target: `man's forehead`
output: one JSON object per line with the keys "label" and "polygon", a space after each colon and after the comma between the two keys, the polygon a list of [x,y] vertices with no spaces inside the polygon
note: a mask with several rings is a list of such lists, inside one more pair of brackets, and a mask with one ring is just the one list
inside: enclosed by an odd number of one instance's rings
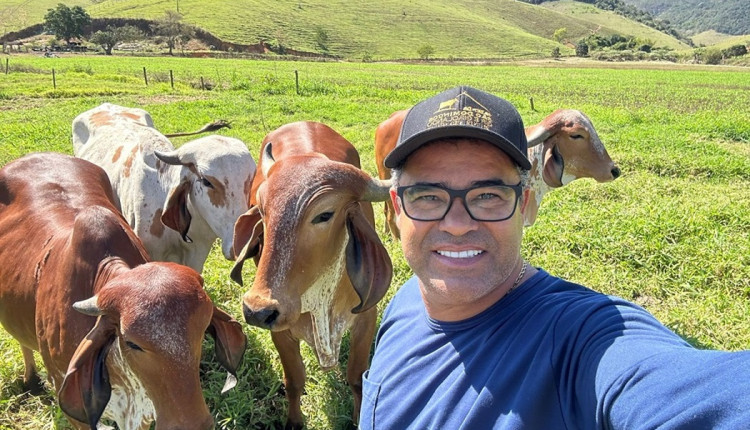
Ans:
{"label": "man's forehead", "polygon": [[417,183],[433,183],[452,187],[461,186],[465,187],[480,181],[501,181],[507,184],[516,184],[520,179],[518,168],[508,155],[493,145],[484,141],[475,139],[451,139],[431,142],[410,155],[402,169],[400,181],[402,185]]}
{"label": "man's forehead", "polygon": [[437,164],[446,165],[450,165],[452,161],[482,161],[495,160],[515,170],[517,166],[506,153],[492,144],[481,139],[469,138],[453,138],[432,141],[418,149],[413,153],[407,159],[403,167],[406,168],[411,164],[418,164],[425,161],[433,162]]}

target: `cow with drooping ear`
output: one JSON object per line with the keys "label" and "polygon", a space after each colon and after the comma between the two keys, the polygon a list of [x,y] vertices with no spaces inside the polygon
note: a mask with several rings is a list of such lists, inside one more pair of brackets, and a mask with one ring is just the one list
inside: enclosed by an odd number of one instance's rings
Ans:
{"label": "cow with drooping ear", "polygon": [[385,294],[392,279],[392,261],[374,229],[372,202],[387,200],[390,184],[373,178],[360,169],[359,156],[353,145],[330,127],[317,122],[299,122],[285,125],[270,133],[264,138],[259,170],[251,191],[251,209],[236,222],[234,241],[238,258],[231,277],[241,283],[243,260],[254,257],[257,267],[254,282],[243,298],[244,319],[251,325],[269,329],[282,363],[289,406],[286,428],[302,428],[303,422],[300,401],[305,381],[305,370],[298,341],[303,340],[312,346],[323,369],[337,365],[342,338],[347,328],[352,332],[346,378],[354,394],[354,421],[358,419],[362,388],[362,375],[369,363],[369,354],[375,331],[377,311],[376,305]]}
{"label": "cow with drooping ear", "polygon": [[73,120],[73,146],[75,155],[99,165],[107,172],[124,216],[139,237],[154,260],[175,262],[187,265],[200,272],[216,238],[222,240],[222,252],[227,259],[234,259],[232,252],[233,226],[238,217],[248,209],[247,195],[257,166],[243,141],[229,137],[216,135],[203,137],[186,143],[176,149],[166,137],[155,128],[151,116],[144,110],[105,103],[79,115]]}
{"label": "cow with drooping ear", "polygon": [[151,262],[141,243],[117,209],[109,180],[103,170],[90,162],[60,154],[46,153],[29,155],[6,165],[0,171],[0,323],[21,344],[26,370],[24,381],[28,388],[40,388],[32,350],[39,351],[62,410],[77,429],[96,428],[100,420],[113,420],[121,430],[148,429],[153,421],[157,430],[213,428],[213,418],[203,398],[199,377],[202,341],[206,333],[214,336],[217,360],[230,372],[226,389],[234,386],[236,372],[245,350],[246,338],[239,323],[214,306],[204,290],[202,277],[191,268],[173,263]]}
{"label": "cow with drooping ear", "polygon": [[[620,170],[610,157],[589,118],[579,110],[565,109],[558,109],[543,119],[540,123],[525,128],[525,132],[528,142],[528,157],[532,164],[529,183],[530,197],[524,216],[524,226],[534,225],[543,196],[552,189],[561,187],[578,178],[592,178],[599,182],[612,181],[620,176]],[[393,112],[390,117],[378,125],[375,132],[375,159],[379,177],[384,180],[391,178],[391,172],[384,164],[385,157],[396,145],[407,110]],[[399,232],[392,203],[388,200],[384,203],[385,226],[395,238],[399,238]]]}
{"label": "cow with drooping ear", "polygon": [[621,171],[610,157],[590,119],[580,111],[571,109],[558,109],[543,119],[540,123],[527,127],[525,131],[528,142],[528,157],[532,164],[528,187],[530,189],[529,204],[524,214],[524,226],[534,225],[543,196],[553,189],[561,187],[579,178],[592,178],[599,182],[608,182],[620,177]]}

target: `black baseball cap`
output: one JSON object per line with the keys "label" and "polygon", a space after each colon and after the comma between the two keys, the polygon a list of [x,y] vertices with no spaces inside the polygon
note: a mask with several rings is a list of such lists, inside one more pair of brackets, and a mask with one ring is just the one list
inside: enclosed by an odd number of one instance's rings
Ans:
{"label": "black baseball cap", "polygon": [[510,102],[496,96],[468,86],[460,86],[448,90],[421,102],[411,108],[405,117],[396,147],[386,156],[384,163],[387,168],[399,167],[410,155],[424,144],[439,139],[462,137],[481,139],[493,144],[503,151],[517,164],[523,169],[529,170],[531,165],[527,157],[527,141],[522,120],[518,111]]}

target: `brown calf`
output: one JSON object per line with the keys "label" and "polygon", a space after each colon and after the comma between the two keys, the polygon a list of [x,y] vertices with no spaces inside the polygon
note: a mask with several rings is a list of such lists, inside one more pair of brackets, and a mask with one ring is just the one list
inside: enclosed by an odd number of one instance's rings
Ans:
{"label": "brown calf", "polygon": [[245,248],[234,252],[239,256],[231,277],[241,283],[241,270],[243,259],[255,257],[257,268],[254,284],[243,296],[243,313],[248,324],[270,329],[283,366],[289,410],[286,428],[302,428],[303,422],[300,401],[305,381],[305,370],[298,341],[303,340],[313,347],[322,368],[331,368],[338,363],[340,345],[345,330],[351,328],[351,347],[347,369],[347,380],[354,394],[354,420],[358,418],[362,389],[362,373],[367,369],[376,323],[376,304],[386,293],[392,277],[391,261],[375,230],[371,201],[387,200],[389,184],[383,184],[361,171],[358,152],[347,140],[326,125],[312,122],[298,122],[282,126],[265,137],[260,166],[252,187],[251,209],[236,222],[234,243]]}
{"label": "brown calf", "polygon": [[26,367],[25,382],[29,385],[38,384],[32,350],[40,352],[62,409],[76,428],[95,428],[101,417],[114,420],[120,429],[144,429],[155,419],[157,429],[213,429],[213,419],[202,396],[199,375],[202,339],[206,330],[216,337],[217,359],[233,374],[244,352],[246,339],[239,323],[214,306],[204,290],[202,278],[194,269],[172,263],[150,263],[143,246],[116,208],[112,190],[105,172],[90,162],[60,154],[45,153],[29,155],[6,165],[0,171],[0,322],[21,345]]}

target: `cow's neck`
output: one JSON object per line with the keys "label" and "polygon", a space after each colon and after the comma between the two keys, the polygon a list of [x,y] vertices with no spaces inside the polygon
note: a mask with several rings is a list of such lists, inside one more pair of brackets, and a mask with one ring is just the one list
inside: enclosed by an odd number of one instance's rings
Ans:
{"label": "cow's neck", "polygon": [[[338,361],[340,346],[344,333],[350,324],[354,316],[351,312],[341,312],[336,310],[338,288],[345,276],[345,246],[342,245],[334,263],[327,269],[301,297],[301,313],[310,313],[313,335],[313,343],[308,339],[304,339],[314,347],[320,364],[322,368],[330,368],[336,365]],[[344,240],[345,244],[349,237]]]}
{"label": "cow's neck", "polygon": [[524,226],[529,226],[533,224],[536,218],[543,196],[553,188],[546,184],[543,178],[543,172],[544,164],[543,155],[544,145],[540,144],[528,149],[527,155],[531,165],[531,169],[529,173],[529,178],[528,187],[530,191],[529,200],[524,216]]}
{"label": "cow's neck", "polygon": [[112,384],[111,397],[102,417],[115,421],[121,430],[139,430],[145,425],[157,419],[154,406],[141,382],[129,368],[124,359],[118,341],[116,340],[111,349],[107,361],[107,366]]}

